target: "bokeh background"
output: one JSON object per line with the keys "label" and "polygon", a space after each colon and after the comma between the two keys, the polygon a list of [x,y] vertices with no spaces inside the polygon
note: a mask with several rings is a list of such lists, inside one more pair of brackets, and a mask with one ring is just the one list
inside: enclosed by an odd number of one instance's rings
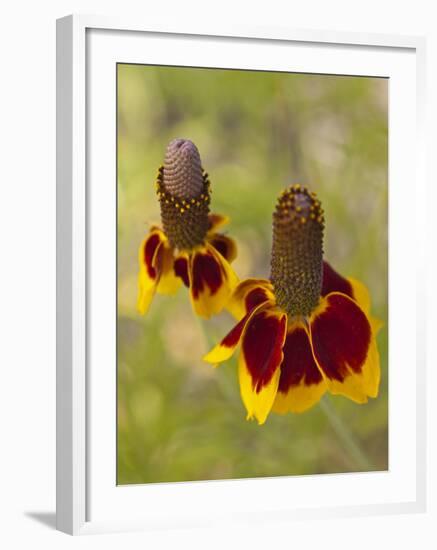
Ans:
{"label": "bokeh background", "polygon": [[[388,80],[375,78],[148,66],[119,64],[118,69],[118,299],[118,484],[124,484],[380,470],[388,468],[387,271],[388,115]],[[227,231],[238,241],[239,254],[234,266],[239,276],[269,276],[271,237],[271,217],[277,196],[284,186],[298,182],[317,192],[325,210],[326,225],[325,244],[326,259],[343,274],[359,278],[370,288],[374,314],[386,323],[378,336],[382,373],[379,398],[360,406],[342,397],[326,395],[318,405],[301,415],[270,415],[265,425],[245,421],[245,410],[240,399],[235,358],[215,370],[200,358],[234,324],[227,312],[207,322],[194,318],[185,287],[174,297],[156,296],[145,318],[136,313],[138,247],[151,222],[159,222],[159,207],[153,185],[168,142],[177,136],[195,141],[212,182],[212,210],[232,216]]]}

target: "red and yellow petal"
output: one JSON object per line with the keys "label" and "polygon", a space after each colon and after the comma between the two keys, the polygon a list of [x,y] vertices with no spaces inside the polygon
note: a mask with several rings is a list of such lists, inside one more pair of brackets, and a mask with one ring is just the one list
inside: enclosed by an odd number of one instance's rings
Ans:
{"label": "red and yellow petal", "polygon": [[194,311],[200,316],[204,318],[208,318],[215,314],[219,313],[226,305],[238,281],[237,277],[227,261],[208,242],[204,246],[197,249],[190,255],[189,268],[190,294]]}
{"label": "red and yellow petal", "polygon": [[285,314],[275,309],[265,309],[262,305],[248,321],[244,329],[241,339],[241,351],[239,359],[239,379],[241,396],[247,411],[247,419],[256,418],[259,424],[264,424],[275,400],[280,378],[280,367],[283,357],[282,349],[286,334],[287,319]]}
{"label": "red and yellow petal", "polygon": [[350,297],[356,301],[360,307],[369,318],[371,324],[375,334],[376,334],[383,325],[382,321],[374,317],[370,316],[371,302],[369,290],[362,282],[352,277],[346,278],[343,277],[330,266],[327,262],[323,262],[323,278],[321,296],[323,297],[333,292],[340,292]]}
{"label": "red and yellow petal", "polygon": [[324,297],[333,292],[340,292],[350,297],[355,300],[366,314],[369,314],[371,305],[370,294],[366,286],[360,281],[354,278],[345,278],[335,271],[328,262],[324,261],[323,264],[323,272],[321,296]]}
{"label": "red and yellow petal", "polygon": [[327,390],[327,384],[313,357],[308,329],[303,323],[297,322],[289,326],[283,349],[284,355],[280,370],[281,371],[278,389],[272,411],[276,413],[283,414],[290,412],[295,413],[301,413],[315,405]]}
{"label": "red and yellow petal", "polygon": [[167,240],[163,232],[157,228],[153,229],[142,242],[139,249],[139,259],[138,296],[137,305],[138,311],[143,315],[148,309],[159,282],[161,274],[163,257],[163,247]]}
{"label": "red and yellow petal", "polygon": [[208,216],[209,223],[208,232],[209,235],[215,232],[220,228],[229,223],[229,217],[224,215],[213,213],[209,213]]}
{"label": "red and yellow petal", "polygon": [[161,271],[157,288],[157,293],[164,295],[174,295],[181,286],[182,280],[175,272],[174,263],[175,265],[174,251],[166,240],[162,245]]}
{"label": "red and yellow petal", "polygon": [[227,360],[232,356],[241,339],[244,330],[249,320],[263,305],[262,304],[254,308],[244,316],[220,342],[207,354],[202,358],[207,362],[217,366],[217,364]]}
{"label": "red and yellow petal", "polygon": [[237,319],[241,319],[256,306],[264,302],[269,301],[273,306],[275,301],[273,292],[273,288],[269,280],[262,279],[246,279],[237,285],[226,307],[226,309]]}
{"label": "red and yellow petal", "polygon": [[336,271],[332,267],[328,262],[324,261],[323,264],[322,287],[321,292],[321,296],[324,297],[333,292],[340,292],[355,299],[353,295],[353,291],[352,286],[349,280],[341,275]]}
{"label": "red and yellow petal", "polygon": [[187,253],[181,252],[174,261],[174,272],[177,277],[182,281],[184,285],[188,288],[190,287],[189,268],[189,257]]}
{"label": "red and yellow petal", "polygon": [[370,312],[371,303],[369,290],[362,282],[356,279],[352,278],[348,278],[351,288],[351,292],[350,296],[355,300],[363,311],[368,315]]}
{"label": "red and yellow petal", "polygon": [[229,237],[225,235],[216,233],[212,233],[208,238],[208,242],[230,263],[234,261],[237,256],[237,247],[235,241]]}
{"label": "red and yellow petal", "polygon": [[330,393],[343,395],[358,403],[365,403],[369,397],[376,397],[378,393],[380,374],[379,356],[376,344],[374,331],[366,315],[353,299],[341,293],[334,292],[326,296],[319,307],[313,314],[310,321],[310,335],[314,358],[325,378]]}

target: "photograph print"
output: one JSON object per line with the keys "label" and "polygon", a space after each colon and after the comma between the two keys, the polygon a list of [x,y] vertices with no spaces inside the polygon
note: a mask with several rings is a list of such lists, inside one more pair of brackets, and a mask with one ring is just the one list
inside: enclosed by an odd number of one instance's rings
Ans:
{"label": "photograph print", "polygon": [[117,64],[117,481],[119,485],[380,471],[388,468],[388,79],[376,77],[126,64]]}

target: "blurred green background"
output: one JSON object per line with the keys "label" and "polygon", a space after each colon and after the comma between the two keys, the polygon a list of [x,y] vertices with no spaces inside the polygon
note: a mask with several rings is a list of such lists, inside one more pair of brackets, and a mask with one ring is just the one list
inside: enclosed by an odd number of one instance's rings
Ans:
{"label": "blurred green background", "polygon": [[[388,469],[387,280],[387,188],[388,80],[373,78],[147,66],[119,64],[118,69],[118,484],[343,472]],[[168,141],[177,136],[195,141],[212,182],[212,210],[232,216],[227,231],[238,241],[239,255],[234,265],[239,276],[269,276],[272,213],[278,193],[290,183],[301,183],[316,191],[326,212],[325,258],[343,274],[359,278],[370,288],[374,314],[386,322],[378,337],[382,371],[381,389],[378,398],[360,406],[342,397],[325,396],[320,404],[300,415],[270,415],[265,425],[245,421],[245,410],[240,399],[235,358],[216,369],[201,361],[202,355],[235,324],[227,312],[207,322],[194,318],[185,287],[174,297],[156,296],[145,318],[136,313],[138,247],[149,226],[161,218],[153,184]]]}

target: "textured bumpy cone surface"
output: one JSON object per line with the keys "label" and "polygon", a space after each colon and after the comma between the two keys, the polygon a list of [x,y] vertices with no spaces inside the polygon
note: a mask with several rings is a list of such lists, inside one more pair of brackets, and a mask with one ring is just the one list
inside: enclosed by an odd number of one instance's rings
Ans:
{"label": "textured bumpy cone surface", "polygon": [[189,140],[177,138],[171,141],[167,148],[164,165],[159,170],[157,180],[157,191],[161,207],[161,217],[164,230],[172,246],[181,250],[189,250],[203,243],[209,227],[208,217],[210,198],[210,185],[207,174],[203,171],[198,150],[194,143]]}
{"label": "textured bumpy cone surface", "polygon": [[194,198],[202,192],[203,188],[203,173],[199,151],[192,141],[180,138],[176,138],[169,143],[167,147],[164,164],[164,180],[166,190],[174,196],[183,199]]}
{"label": "textured bumpy cone surface", "polygon": [[309,193],[307,189],[297,185],[293,185],[284,191],[279,198],[273,217],[273,236],[271,266],[271,280],[273,284],[278,305],[291,317],[304,317],[309,315],[319,302],[322,280],[323,244],[324,216],[322,208],[314,193]]}

